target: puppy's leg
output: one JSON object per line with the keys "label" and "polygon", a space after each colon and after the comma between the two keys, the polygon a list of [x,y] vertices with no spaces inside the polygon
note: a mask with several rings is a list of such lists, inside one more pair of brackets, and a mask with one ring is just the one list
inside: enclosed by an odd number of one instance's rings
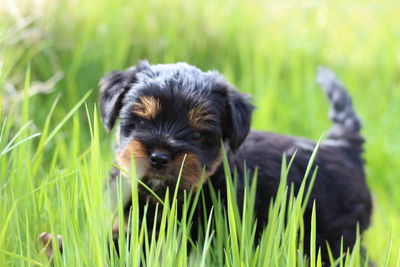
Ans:
{"label": "puppy's leg", "polygon": [[130,201],[131,195],[131,185],[129,180],[125,177],[120,175],[119,169],[115,167],[111,172],[109,181],[105,190],[105,207],[112,212],[115,212],[117,208],[119,198],[118,194],[120,191],[123,208]]}
{"label": "puppy's leg", "polygon": [[110,173],[110,177],[107,186],[105,190],[105,207],[109,212],[109,217],[108,221],[112,227],[112,242],[118,254],[119,252],[119,245],[118,240],[120,233],[120,218],[114,215],[117,211],[119,203],[119,198],[121,198],[122,205],[124,210],[124,224],[125,234],[127,234],[129,213],[130,206],[131,200],[131,185],[127,177],[122,176],[118,168],[114,167],[114,168]]}
{"label": "puppy's leg", "polygon": [[[52,238],[52,234],[46,232],[42,232],[38,237],[39,239],[42,243],[44,247],[43,250],[44,252],[50,260],[53,258],[54,252],[53,254]],[[62,240],[60,235],[57,235],[57,242],[58,248],[60,251],[61,254],[63,249],[62,244]]]}
{"label": "puppy's leg", "polygon": [[105,191],[105,207],[110,213],[110,217],[109,222],[113,221],[112,226],[113,224],[113,233],[118,233],[118,224],[119,220],[118,215],[114,220],[114,215],[117,210],[118,205],[119,197],[121,198],[123,209],[124,207],[124,211],[126,207],[130,202],[131,196],[131,184],[127,178],[120,175],[120,171],[115,167],[110,174],[110,178]]}

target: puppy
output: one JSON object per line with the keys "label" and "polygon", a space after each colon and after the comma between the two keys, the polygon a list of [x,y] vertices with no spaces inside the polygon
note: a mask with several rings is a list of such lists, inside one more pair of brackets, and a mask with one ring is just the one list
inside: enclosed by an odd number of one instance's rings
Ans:
{"label": "puppy", "polygon": [[[116,163],[125,171],[120,176],[118,168],[113,170],[106,193],[108,208],[115,210],[117,203],[116,193],[119,182],[123,183],[122,197],[127,213],[131,205],[130,178],[131,161],[135,160],[136,176],[162,198],[168,186],[172,191],[176,184],[182,162],[185,157],[179,189],[180,195],[185,190],[196,189],[201,185],[209,210],[212,204],[209,195],[207,183],[211,183],[223,200],[227,198],[225,176],[222,164],[221,139],[225,147],[231,170],[236,170],[238,180],[236,189],[238,205],[242,205],[244,190],[244,161],[249,172],[258,171],[255,213],[259,226],[257,230],[259,234],[267,222],[270,202],[276,194],[280,180],[281,162],[284,153],[289,157],[296,154],[288,175],[288,184],[293,184],[296,193],[302,182],[307,165],[316,143],[307,139],[259,131],[249,131],[253,107],[246,96],[240,93],[216,71],[202,71],[185,63],[151,65],[145,61],[124,71],[112,72],[101,80],[100,103],[101,115],[106,129],[111,130],[119,118],[117,134]],[[369,226],[371,213],[371,197],[366,184],[361,154],[364,140],[360,134],[361,124],[352,107],[351,99],[342,85],[329,70],[321,68],[316,79],[325,91],[331,104],[330,116],[333,125],[326,138],[320,145],[314,164],[319,168],[305,213],[305,253],[309,252],[310,222],[313,200],[316,200],[316,245],[321,247],[324,261],[328,262],[327,241],[334,257],[339,257],[342,237],[345,250],[354,246],[358,224],[361,233]],[[139,188],[139,212],[143,217],[143,206],[148,202],[150,217],[156,202],[148,192]],[[193,230],[196,237],[197,225],[194,221]]]}
{"label": "puppy", "polygon": [[[120,121],[116,162],[122,169],[130,171],[132,156],[136,164],[137,177],[161,196],[167,187],[174,188],[183,158],[186,154],[180,185],[181,190],[197,189],[201,183],[212,182],[213,186],[220,191],[222,199],[226,198],[225,177],[222,165],[221,140],[224,142],[231,168],[236,170],[238,175],[237,196],[240,205],[243,198],[244,182],[244,161],[249,171],[258,170],[257,191],[255,213],[260,226],[258,232],[267,223],[268,209],[271,199],[275,196],[280,180],[281,160],[284,153],[290,157],[296,151],[296,155],[288,176],[288,182],[298,191],[312,152],[315,147],[315,142],[301,138],[258,131],[250,131],[251,118],[253,107],[246,96],[238,92],[216,71],[204,72],[185,63],[151,65],[145,61],[125,71],[111,73],[101,80],[100,108],[105,127],[110,131],[118,118]],[[360,134],[361,124],[352,107],[351,99],[342,85],[328,69],[320,68],[317,81],[325,91],[331,104],[330,116],[333,125],[325,141],[321,143],[314,164],[319,167],[310,200],[316,200],[317,214],[316,244],[322,248],[324,260],[328,260],[325,242],[329,242],[334,258],[339,256],[342,236],[345,249],[355,244],[357,224],[361,232],[369,226],[371,213],[371,197],[366,184],[361,155],[364,140]],[[129,186],[124,186],[123,199],[127,208],[131,205]],[[114,171],[108,190],[115,191],[118,171]],[[308,202],[305,214],[306,223],[310,221],[312,201]],[[309,243],[310,229],[306,226],[305,243]],[[140,197],[144,202],[148,197],[145,190],[141,190]],[[129,175],[122,181],[129,184]],[[113,209],[116,204],[115,200],[109,205]],[[203,168],[205,177],[201,180]]]}

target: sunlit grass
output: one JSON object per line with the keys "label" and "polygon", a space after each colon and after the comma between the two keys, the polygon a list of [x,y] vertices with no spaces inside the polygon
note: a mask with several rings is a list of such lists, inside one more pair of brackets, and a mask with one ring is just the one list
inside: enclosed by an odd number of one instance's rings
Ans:
{"label": "sunlit grass", "polygon": [[[39,144],[36,148],[30,140],[25,140],[9,152],[9,159],[19,171],[14,174],[10,171],[9,182],[17,179],[16,175],[23,175],[25,181],[31,181],[31,186],[21,188],[24,192],[16,197],[14,187],[5,183],[3,203],[7,210],[2,210],[1,255],[2,262],[8,265],[19,265],[28,263],[41,266],[51,264],[44,255],[36,236],[40,231],[48,231],[61,234],[63,238],[63,256],[56,249],[52,261],[56,266],[99,266],[122,265],[137,266],[141,263],[150,266],[218,266],[222,264],[228,266],[246,265],[251,266],[296,266],[321,266],[321,260],[318,248],[312,243],[310,259],[303,254],[304,224],[302,217],[311,186],[307,187],[304,181],[297,195],[293,195],[293,188],[286,185],[286,179],[291,163],[283,155],[282,180],[277,195],[269,210],[269,223],[259,241],[255,234],[257,224],[254,215],[257,173],[252,177],[245,176],[248,186],[245,188],[243,210],[239,210],[236,200],[235,185],[236,177],[232,175],[226,157],[223,164],[226,172],[227,194],[226,204],[222,204],[219,194],[210,187],[213,192],[214,209],[208,214],[204,214],[204,218],[194,218],[193,213],[198,201],[203,201],[201,190],[194,192],[187,192],[183,205],[178,205],[177,198],[178,191],[171,192],[167,191],[165,198],[159,204],[156,212],[161,214],[158,226],[148,225],[145,219],[139,224],[137,180],[132,176],[132,207],[128,226],[124,226],[122,202],[119,198],[118,216],[120,228],[130,232],[128,239],[121,230],[118,242],[118,252],[114,248],[111,241],[111,223],[109,211],[104,208],[104,186],[106,176],[99,141],[99,125],[96,111],[93,118],[89,119],[88,129],[91,136],[90,151],[84,155],[76,155],[71,169],[60,170],[57,166],[58,151],[54,152],[52,162],[46,176],[34,183],[34,169],[26,165],[26,160],[41,156],[43,150]],[[198,240],[191,240],[190,231],[193,220],[204,220],[204,225]],[[360,243],[358,242],[353,253],[343,257],[340,261],[346,266],[355,266],[350,263],[359,258]],[[316,171],[311,176],[311,167],[317,150],[317,146],[305,174],[312,186]],[[315,206],[312,221],[312,237],[315,237]],[[21,151],[25,152],[24,157],[14,159]],[[157,235],[151,234],[157,227]],[[52,246],[57,247],[55,238]]]}

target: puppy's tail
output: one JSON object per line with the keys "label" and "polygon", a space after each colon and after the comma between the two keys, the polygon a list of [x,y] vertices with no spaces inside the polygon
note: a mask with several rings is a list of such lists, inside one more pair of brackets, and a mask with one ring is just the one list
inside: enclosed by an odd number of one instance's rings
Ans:
{"label": "puppy's tail", "polygon": [[362,125],[360,120],[353,108],[351,98],[342,84],[331,70],[323,67],[319,67],[316,80],[325,92],[330,102],[331,106],[329,116],[333,123],[333,125],[327,136],[328,140],[338,141],[344,145],[361,148],[364,140],[360,134],[360,132]]}

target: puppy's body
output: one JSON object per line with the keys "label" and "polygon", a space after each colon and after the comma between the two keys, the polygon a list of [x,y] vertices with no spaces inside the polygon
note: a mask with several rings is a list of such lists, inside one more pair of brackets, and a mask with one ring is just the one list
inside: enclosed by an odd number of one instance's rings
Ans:
{"label": "puppy's body", "polygon": [[[216,72],[204,72],[186,64],[150,65],[145,62],[124,72],[115,72],[103,79],[101,97],[101,111],[106,128],[111,130],[117,118],[121,118],[120,141],[117,151],[117,163],[129,172],[132,156],[135,160],[138,178],[151,187],[155,192],[162,194],[167,187],[174,187],[183,158],[186,157],[182,175],[181,188],[185,190],[198,187],[202,181],[201,174],[204,167],[206,184],[210,182],[220,192],[222,199],[226,198],[225,176],[221,162],[220,140],[222,139],[226,146],[231,170],[236,169],[238,174],[237,198],[240,206],[243,198],[244,161],[249,172],[258,171],[258,180],[255,210],[260,232],[267,222],[269,203],[276,193],[280,180],[281,162],[283,153],[290,157],[296,152],[295,158],[289,172],[288,183],[293,184],[296,192],[301,184],[309,160],[316,143],[302,138],[281,135],[265,132],[249,131],[252,109],[246,97],[238,92]],[[314,165],[318,167],[318,172],[310,198],[316,200],[317,214],[317,245],[322,247],[324,260],[328,260],[325,241],[328,242],[335,257],[339,257],[341,237],[344,237],[344,248],[353,247],[358,223],[361,232],[369,226],[371,211],[371,199],[365,180],[361,155],[363,139],[358,133],[362,125],[352,109],[351,100],[344,88],[330,71],[323,69],[319,72],[318,81],[325,90],[332,105],[331,118],[334,124],[325,141],[321,143]],[[309,224],[313,201],[309,201],[305,212],[306,244],[309,240]],[[150,197],[142,190],[140,205],[144,205]],[[116,175],[111,180],[109,189],[115,187]],[[209,186],[203,186],[207,200]],[[125,198],[126,206],[130,206],[129,198]],[[209,208],[213,204],[208,202]],[[305,252],[309,246],[305,245]]]}
{"label": "puppy's body", "polygon": [[[329,139],[321,143],[314,164],[318,169],[317,175],[305,213],[305,225],[306,229],[305,240],[305,251],[308,251],[309,230],[313,199],[316,199],[317,216],[316,220],[317,224],[317,246],[320,246],[323,252],[324,260],[328,260],[325,241],[328,241],[334,256],[339,257],[341,237],[344,236],[344,247],[352,247],[355,241],[357,223],[362,231],[368,227],[370,221],[371,205],[370,195],[364,179],[364,172],[360,155],[350,146],[342,146]],[[288,175],[288,184],[293,184],[296,193],[300,187],[311,155],[316,144],[310,140],[264,132],[251,132],[235,155],[230,155],[230,160],[238,171],[238,187],[243,187],[243,164],[245,160],[247,169],[252,170],[257,168],[258,172],[256,206],[255,214],[261,224],[260,231],[267,222],[269,203],[276,193],[280,182],[282,156],[284,152],[289,158],[296,150],[296,154]],[[238,188],[239,202],[244,189]]]}

